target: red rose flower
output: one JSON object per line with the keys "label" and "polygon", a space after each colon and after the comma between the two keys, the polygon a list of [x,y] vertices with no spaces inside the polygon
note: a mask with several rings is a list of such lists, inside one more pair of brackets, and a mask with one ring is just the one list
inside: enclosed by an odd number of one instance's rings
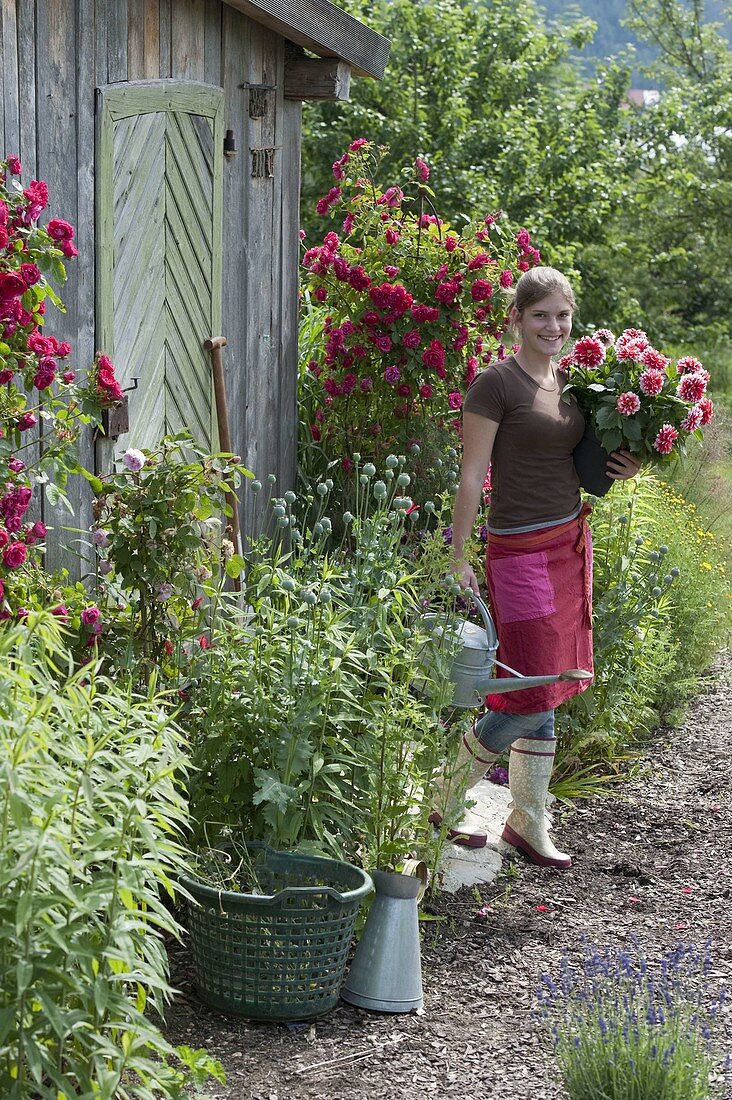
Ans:
{"label": "red rose flower", "polygon": [[74,229],[69,223],[61,219],[51,219],[48,224],[47,230],[52,239],[56,241],[71,241],[74,236]]}
{"label": "red rose flower", "polygon": [[3,551],[2,556],[3,563],[7,569],[13,570],[18,568],[23,565],[27,557],[27,549],[24,543],[16,541],[8,544]]}

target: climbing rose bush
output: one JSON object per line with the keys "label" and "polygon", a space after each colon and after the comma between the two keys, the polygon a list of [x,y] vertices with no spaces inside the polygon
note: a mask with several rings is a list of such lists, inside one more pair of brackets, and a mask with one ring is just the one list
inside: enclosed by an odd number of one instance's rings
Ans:
{"label": "climbing rose bush", "polygon": [[[49,586],[39,567],[47,528],[33,513],[39,486],[45,484],[48,499],[61,498],[69,473],[78,469],[77,441],[84,426],[99,422],[101,408],[113,406],[124,399],[108,357],[97,354],[85,380],[80,380],[71,364],[72,347],[44,331],[47,302],[64,309],[50,281],[61,287],[67,278],[64,261],[77,256],[72,225],[60,218],[51,218],[44,228],[38,221],[48,208],[48,187],[44,181],[33,180],[24,188],[20,180],[22,166],[13,154],[0,164],[0,619],[25,618],[32,604],[47,603],[64,622],[72,613],[59,592]],[[78,625],[86,629],[80,610],[77,606]]]}
{"label": "climbing rose bush", "polygon": [[508,304],[506,293],[520,273],[541,260],[525,228],[514,232],[501,210],[462,230],[450,226],[435,213],[429,166],[421,159],[402,173],[401,185],[391,184],[382,188],[377,182],[387,150],[358,138],[332,167],[337,184],[317,204],[318,213],[337,224],[304,253],[305,283],[312,299],[324,309],[320,340],[312,342],[308,370],[316,381],[311,388],[311,437],[350,471],[356,454],[378,461],[389,452],[420,444],[424,466],[448,448],[458,427],[464,392],[479,370],[501,356],[500,342]]}
{"label": "climbing rose bush", "polygon": [[628,328],[616,340],[611,332],[602,328],[594,334],[577,340],[569,354],[561,359],[559,365],[570,372],[565,394],[574,393],[585,416],[591,420],[601,445],[608,451],[622,447],[638,455],[646,462],[659,464],[684,454],[686,441],[691,434],[701,437],[702,430],[713,418],[713,402],[706,394],[710,376],[698,359],[688,355],[674,362],[652,346],[645,332]]}

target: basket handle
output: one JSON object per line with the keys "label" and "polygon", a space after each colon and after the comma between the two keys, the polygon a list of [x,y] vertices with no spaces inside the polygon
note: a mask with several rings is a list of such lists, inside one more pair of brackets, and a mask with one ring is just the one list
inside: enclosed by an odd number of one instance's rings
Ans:
{"label": "basket handle", "polygon": [[[355,899],[346,897],[333,887],[323,885],[316,888],[310,887],[286,887],[272,895],[248,895],[246,900],[250,903],[273,905],[291,897],[296,898],[303,896],[308,896],[312,897],[314,893],[327,895],[340,904],[349,904]],[[362,890],[366,884],[356,890]],[[365,889],[364,893],[369,892]]]}

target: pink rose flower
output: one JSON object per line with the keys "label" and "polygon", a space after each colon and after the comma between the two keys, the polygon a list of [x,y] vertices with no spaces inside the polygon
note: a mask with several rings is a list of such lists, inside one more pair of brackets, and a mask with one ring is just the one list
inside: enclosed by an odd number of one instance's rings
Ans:
{"label": "pink rose flower", "polygon": [[2,552],[2,559],[3,563],[7,569],[12,570],[16,569],[23,565],[27,558],[27,549],[24,543],[16,541],[8,544]]}
{"label": "pink rose flower", "polygon": [[444,367],[445,359],[445,352],[444,348],[438,339],[433,339],[428,346],[422,353],[422,361],[427,368],[438,370]]}
{"label": "pink rose flower", "polygon": [[0,274],[0,301],[5,301],[22,296],[25,292],[27,288],[24,279],[17,272],[9,271]]}
{"label": "pink rose flower", "polygon": [[417,177],[423,182],[425,182],[429,179],[430,173],[429,165],[422,159],[417,157],[415,161],[415,169]]}
{"label": "pink rose flower", "polygon": [[85,626],[90,627],[94,626],[99,620],[102,613],[98,607],[92,605],[81,611],[80,617],[81,621]]}
{"label": "pink rose flower", "polygon": [[16,423],[16,427],[20,432],[25,431],[33,427],[37,424],[37,418],[33,412],[26,412],[19,417]]}
{"label": "pink rose flower", "polygon": [[71,241],[74,236],[74,229],[69,223],[61,219],[51,219],[48,224],[47,230],[52,239],[56,241]]}
{"label": "pink rose flower", "polygon": [[493,289],[492,285],[489,281],[480,279],[475,281],[470,290],[471,296],[475,301],[484,301],[492,297]]}
{"label": "pink rose flower", "polygon": [[123,456],[122,461],[123,465],[133,473],[139,472],[145,464],[146,460],[145,455],[138,449],[131,448],[127,450]]}

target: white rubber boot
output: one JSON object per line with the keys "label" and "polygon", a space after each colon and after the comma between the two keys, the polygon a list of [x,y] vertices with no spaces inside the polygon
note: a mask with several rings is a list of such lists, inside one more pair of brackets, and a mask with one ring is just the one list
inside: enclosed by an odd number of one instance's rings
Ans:
{"label": "white rubber boot", "polygon": [[548,834],[546,811],[546,801],[555,753],[555,739],[518,738],[511,746],[509,768],[509,783],[513,807],[503,831],[502,839],[524,853],[531,861],[540,866],[568,869],[572,862],[569,855],[557,850]]}
{"label": "white rubber boot", "polygon": [[[467,784],[466,793],[478,782],[483,779],[498,757],[498,754],[490,752],[483,747],[477,737],[474,724],[472,730],[463,735],[457,758],[453,783],[462,785],[467,773]],[[481,848],[487,844],[487,834],[477,829],[467,821],[460,823],[457,827],[448,831],[447,838],[456,844],[472,848]],[[441,825],[446,808],[444,804],[444,784],[441,779],[436,785],[439,793],[439,808],[430,814],[429,822],[437,826]]]}

